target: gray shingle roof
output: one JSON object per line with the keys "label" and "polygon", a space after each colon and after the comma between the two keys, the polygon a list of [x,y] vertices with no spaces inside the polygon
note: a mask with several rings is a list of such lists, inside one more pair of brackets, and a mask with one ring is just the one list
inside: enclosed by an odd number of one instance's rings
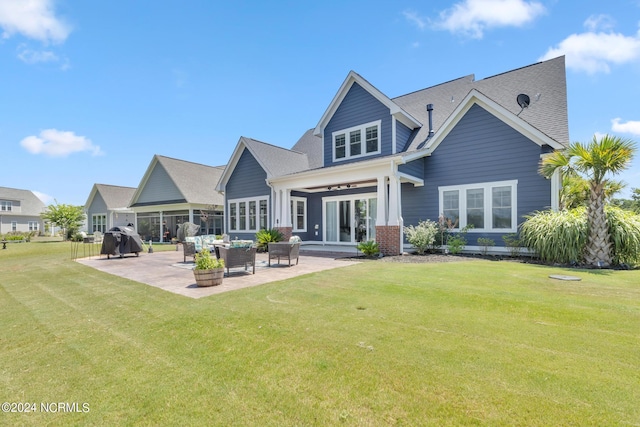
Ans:
{"label": "gray shingle roof", "polygon": [[[569,144],[566,83],[564,56],[549,60],[476,81],[471,75],[392,99],[395,103],[424,124],[406,151],[414,151],[428,137],[428,115],[425,105],[433,103],[433,127],[436,132],[459,104],[472,89],[476,89],[514,114],[520,113],[519,117],[561,144],[565,145]],[[519,93],[527,94],[531,100],[530,106],[522,111],[516,100]]]}
{"label": "gray shingle roof", "polygon": [[108,209],[114,209],[128,207],[137,188],[119,186],[104,184],[95,184],[96,189],[102,197]]}
{"label": "gray shingle roof", "polygon": [[12,215],[10,214],[25,216],[39,216],[45,210],[46,206],[32,191],[5,187],[0,187],[0,200],[15,201],[19,201],[21,207],[20,212],[6,212],[3,214]]}
{"label": "gray shingle roof", "polygon": [[306,153],[309,165],[309,169],[315,169],[323,166],[323,146],[322,139],[319,137],[314,135],[314,129],[310,129],[302,136],[292,148],[292,151],[303,153]]}
{"label": "gray shingle roof", "polygon": [[176,186],[183,195],[187,203],[200,204],[224,205],[224,197],[214,190],[224,170],[224,166],[210,166],[167,157],[159,155],[155,155],[157,161],[164,167]]}
{"label": "gray shingle roof", "polygon": [[303,170],[310,169],[309,158],[307,154],[287,149],[249,138],[243,137],[243,141],[250,150],[256,157],[266,171],[268,176],[279,176],[297,172]]}

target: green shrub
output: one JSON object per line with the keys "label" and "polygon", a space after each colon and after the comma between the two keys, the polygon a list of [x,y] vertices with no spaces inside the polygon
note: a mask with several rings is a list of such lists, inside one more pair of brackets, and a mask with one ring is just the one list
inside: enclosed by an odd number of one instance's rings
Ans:
{"label": "green shrub", "polygon": [[640,264],[640,215],[630,211],[610,206],[606,210],[608,226],[613,246],[613,263],[617,265],[626,264],[630,266],[634,266]]}
{"label": "green shrub", "polygon": [[488,253],[489,247],[491,247],[495,246],[495,242],[493,239],[489,238],[484,238],[482,237],[477,239],[477,244],[481,247],[481,251],[482,255],[486,256]]}
{"label": "green shrub", "polygon": [[428,220],[419,222],[417,226],[407,226],[403,228],[408,242],[414,246],[418,254],[424,254],[427,249],[434,244],[438,230],[438,224],[430,220]]}
{"label": "green shrub", "polygon": [[260,229],[256,234],[257,250],[261,252],[266,252],[268,249],[268,244],[282,241],[284,237],[280,231],[276,229]]}
{"label": "green shrub", "polygon": [[373,240],[369,240],[369,241],[360,242],[357,247],[364,255],[368,257],[372,257],[378,255],[380,252],[378,243]]}
{"label": "green shrub", "polygon": [[447,243],[448,247],[450,253],[455,254],[460,254],[463,250],[467,243],[466,236],[469,229],[473,228],[473,225],[468,225],[463,228],[457,233],[453,234],[447,239]]}
{"label": "green shrub", "polygon": [[503,235],[502,238],[512,257],[518,257],[521,252],[522,242],[516,233],[512,234]]}
{"label": "green shrub", "polygon": [[28,233],[20,232],[16,231],[12,231],[4,235],[3,239],[9,241],[14,241],[29,240],[31,235]]}
{"label": "green shrub", "polygon": [[218,259],[210,255],[210,251],[205,247],[200,252],[195,254],[195,270],[210,270],[220,268],[224,268],[225,264],[223,259]]}
{"label": "green shrub", "polygon": [[[528,217],[521,227],[520,232],[523,244],[534,251],[541,260],[551,263],[582,263],[588,235],[588,223],[586,215],[586,208],[582,207],[571,210],[538,212]],[[632,266],[640,264],[640,215],[608,205],[605,209],[607,217],[608,226],[611,237],[613,262],[616,266],[623,263]]]}

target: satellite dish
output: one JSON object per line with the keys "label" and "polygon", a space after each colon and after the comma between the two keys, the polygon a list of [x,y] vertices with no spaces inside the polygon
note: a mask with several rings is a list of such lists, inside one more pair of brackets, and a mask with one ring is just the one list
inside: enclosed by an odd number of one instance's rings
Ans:
{"label": "satellite dish", "polygon": [[519,94],[517,97],[517,102],[519,106],[523,109],[527,108],[530,104],[530,98],[528,95],[524,94]]}

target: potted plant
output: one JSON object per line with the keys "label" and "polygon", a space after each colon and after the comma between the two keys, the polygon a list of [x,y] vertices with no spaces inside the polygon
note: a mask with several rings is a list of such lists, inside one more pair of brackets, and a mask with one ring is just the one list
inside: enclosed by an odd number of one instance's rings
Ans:
{"label": "potted plant", "polygon": [[213,257],[211,255],[207,248],[203,248],[200,252],[195,255],[195,267],[193,271],[197,286],[202,287],[216,286],[221,284],[224,276],[224,260]]}

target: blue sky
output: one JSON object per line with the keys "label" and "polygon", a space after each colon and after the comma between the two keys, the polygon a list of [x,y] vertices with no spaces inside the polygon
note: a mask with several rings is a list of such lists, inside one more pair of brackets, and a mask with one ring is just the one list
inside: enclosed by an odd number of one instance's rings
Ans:
{"label": "blue sky", "polygon": [[[84,204],[94,183],[137,187],[154,153],[209,165],[225,165],[241,135],[289,148],[307,130],[315,126],[350,70],[356,71],[390,98],[473,73],[479,79],[566,54],[570,137],[572,141],[588,141],[596,134],[611,134],[640,141],[640,0],[595,1],[543,0],[367,1],[280,2],[248,1],[162,1],[0,0],[0,108],[1,186],[32,190],[48,203]],[[640,153],[622,179],[632,187],[640,187]]]}

